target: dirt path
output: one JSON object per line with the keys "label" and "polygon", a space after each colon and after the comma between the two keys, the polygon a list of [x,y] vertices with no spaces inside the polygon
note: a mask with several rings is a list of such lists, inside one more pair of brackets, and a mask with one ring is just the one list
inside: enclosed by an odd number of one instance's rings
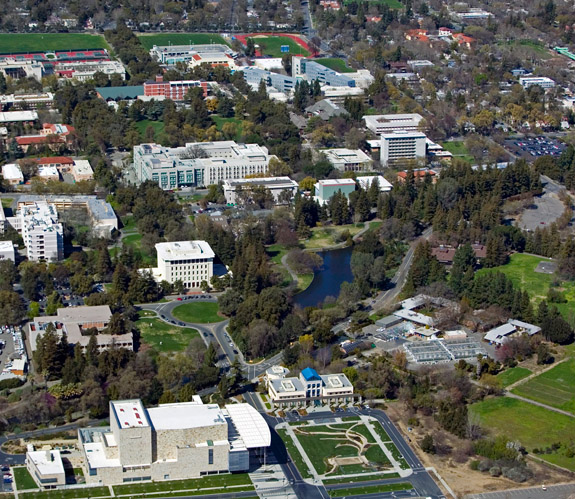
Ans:
{"label": "dirt path", "polygon": [[575,415],[571,413],[551,406],[520,396],[514,394],[506,391],[505,396],[523,401],[527,403],[541,407],[546,409],[552,411],[568,416],[575,419]]}
{"label": "dirt path", "polygon": [[541,370],[533,373],[526,377],[506,387],[506,390],[509,391],[518,386],[552,369],[558,365],[570,359],[572,357],[566,357],[558,362],[552,364],[552,365],[548,366]]}

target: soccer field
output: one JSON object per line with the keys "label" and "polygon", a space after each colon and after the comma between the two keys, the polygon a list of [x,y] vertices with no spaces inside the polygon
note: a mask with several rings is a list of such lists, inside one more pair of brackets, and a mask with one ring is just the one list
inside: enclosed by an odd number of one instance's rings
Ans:
{"label": "soccer field", "polygon": [[154,45],[158,46],[200,44],[220,44],[229,45],[227,41],[224,38],[217,34],[201,33],[161,33],[163,34],[142,35],[138,36],[141,43],[147,50],[151,49]]}
{"label": "soccer field", "polygon": [[543,373],[512,390],[513,393],[547,405],[575,413],[575,359],[570,359]]}
{"label": "soccer field", "polygon": [[0,34],[0,54],[35,52],[90,49],[110,49],[103,36],[98,35],[71,33],[39,34]]}
{"label": "soccer field", "polygon": [[281,52],[281,46],[289,46],[289,55],[298,55],[309,56],[309,52],[293,40],[287,37],[279,37],[271,36],[259,37],[253,37],[254,43],[258,46],[257,50],[264,56],[277,57],[281,57],[286,54]]}

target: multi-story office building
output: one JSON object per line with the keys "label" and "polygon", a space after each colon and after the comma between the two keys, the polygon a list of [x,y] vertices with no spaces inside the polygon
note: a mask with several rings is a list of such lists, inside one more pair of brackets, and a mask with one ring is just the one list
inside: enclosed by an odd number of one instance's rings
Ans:
{"label": "multi-story office building", "polygon": [[213,275],[213,262],[215,255],[208,243],[204,241],[182,241],[180,242],[173,242],[159,243],[155,245],[157,256],[158,267],[152,269],[152,274],[159,283],[164,280],[172,284],[180,280],[186,288],[198,289],[203,281],[209,283]]}
{"label": "multi-story office building", "polygon": [[423,119],[422,115],[415,113],[410,114],[398,114],[376,115],[370,115],[362,116],[367,128],[377,135],[399,131],[418,131],[420,123]]}
{"label": "multi-story office building", "polygon": [[370,169],[373,163],[372,159],[360,149],[354,150],[343,148],[334,149],[322,150],[325,155],[334,168],[340,171],[366,171]]}
{"label": "multi-story office building", "polygon": [[326,375],[320,375],[313,369],[308,367],[302,370],[299,377],[275,377],[267,380],[269,398],[276,407],[305,406],[310,404],[333,403],[348,403],[354,401],[354,390],[353,386],[346,376],[342,373]]}
{"label": "multi-story office building", "polygon": [[209,64],[213,66],[225,66],[231,69],[236,69],[234,57],[235,53],[230,48],[225,45],[219,44],[211,45],[185,45],[155,46],[150,50],[150,54],[154,59],[163,64],[170,65],[174,65],[178,63],[186,63],[191,67],[195,67],[204,64]]}
{"label": "multi-story office building", "polygon": [[356,183],[354,179],[325,179],[323,180],[319,180],[315,185],[315,196],[320,204],[327,203],[335,193],[342,192],[348,198],[350,193],[355,191],[356,187]]}
{"label": "multi-story office building", "polygon": [[293,198],[297,192],[298,188],[298,183],[286,176],[282,177],[270,177],[243,179],[232,179],[223,181],[223,188],[226,202],[234,204],[240,201],[242,197],[250,197],[255,189],[268,189],[271,193],[276,204],[286,203],[288,195],[281,196],[285,192],[289,193],[289,199]]}
{"label": "multi-story office building", "polygon": [[289,76],[283,75],[266,70],[258,68],[254,66],[246,66],[239,68],[243,73],[245,81],[253,87],[258,87],[262,79],[268,87],[272,87],[280,92],[289,93],[294,89],[297,80]]}
{"label": "multi-story office building", "polygon": [[65,78],[73,78],[80,81],[84,81],[92,79],[95,73],[99,72],[109,77],[113,75],[118,75],[123,79],[125,79],[126,69],[119,61],[84,61],[82,62],[59,62],[54,67],[54,72],[58,77]]}
{"label": "multi-story office building", "polygon": [[184,147],[174,148],[163,147],[157,144],[143,144],[134,147],[134,167],[138,181],[143,182],[149,180],[159,184],[163,189],[175,189],[187,186],[203,187],[229,179],[237,179],[259,173],[265,173],[268,169],[270,159],[276,157],[269,154],[266,147],[255,144],[238,144],[233,141],[221,141],[217,142],[189,143]]}
{"label": "multi-story office building", "polygon": [[57,261],[63,259],[63,229],[62,224],[58,222],[58,214],[55,205],[44,202],[37,202],[32,204],[19,207],[19,211],[15,217],[9,217],[8,221],[22,236],[26,248],[28,259],[34,261]]}
{"label": "multi-story office building", "polygon": [[18,94],[0,95],[0,110],[8,111],[9,110],[25,110],[41,108],[51,108],[53,105],[53,101],[54,97],[52,93],[48,92],[47,93],[29,94]]}
{"label": "multi-story office building", "polygon": [[316,62],[302,57],[294,56],[292,59],[292,76],[298,78],[303,78],[309,81],[313,81],[318,80],[323,85],[342,87],[356,87],[356,80],[346,75],[333,70]]}
{"label": "multi-story office building", "polygon": [[420,158],[424,158],[426,154],[426,136],[423,132],[405,131],[396,131],[392,133],[386,133],[381,135],[381,152],[380,161],[383,166],[386,166]]}
{"label": "multi-story office building", "polygon": [[190,89],[198,87],[202,89],[205,98],[207,95],[207,82],[203,81],[190,80],[168,81],[164,81],[162,76],[158,75],[155,81],[149,81],[144,83],[144,96],[149,98],[168,99],[175,101],[183,101]]}
{"label": "multi-story office building", "polygon": [[253,407],[246,403],[226,405],[222,410],[217,404],[203,404],[199,396],[194,396],[191,402],[167,404],[154,408],[146,409],[140,400],[110,401],[110,427],[79,429],[79,446],[84,457],[83,464],[87,483],[109,485],[147,481],[158,481],[195,478],[207,475],[249,470],[249,451],[259,452],[271,444],[270,430],[265,420]]}
{"label": "multi-story office building", "polygon": [[550,78],[546,77],[537,77],[529,76],[527,77],[520,77],[519,80],[520,85],[525,89],[528,89],[529,87],[537,85],[544,89],[554,88],[556,84],[555,81]]}

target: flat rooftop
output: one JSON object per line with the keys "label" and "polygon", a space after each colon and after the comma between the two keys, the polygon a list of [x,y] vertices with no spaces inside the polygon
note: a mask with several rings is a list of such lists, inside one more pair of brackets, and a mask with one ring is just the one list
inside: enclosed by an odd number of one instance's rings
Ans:
{"label": "flat rooftop", "polygon": [[293,187],[299,185],[295,181],[286,176],[282,177],[264,177],[260,178],[238,179],[230,179],[224,181],[224,186],[234,187],[248,185],[261,185],[271,187]]}
{"label": "flat rooftop", "polygon": [[102,321],[104,322],[109,320],[112,314],[109,305],[102,305],[98,306],[85,306],[61,308],[57,309],[56,319],[62,322],[75,322]]}
{"label": "flat rooftop", "polygon": [[192,258],[214,258],[215,255],[209,244],[205,241],[196,240],[194,241],[184,241],[159,243],[155,245],[156,250],[159,258],[167,261]]}
{"label": "flat rooftop", "polygon": [[117,401],[111,401],[111,407],[118,421],[120,429],[149,427],[150,426],[146,412],[141,401],[137,399],[133,400]]}
{"label": "flat rooftop", "polygon": [[196,402],[187,402],[183,403],[163,404],[156,408],[151,408],[147,411],[151,423],[155,430],[169,430],[195,428],[207,427],[217,425],[224,425],[226,424],[223,412],[217,404],[200,405]]}
{"label": "flat rooftop", "polygon": [[225,410],[231,418],[233,424],[244,443],[246,448],[250,449],[253,448],[268,447],[271,443],[271,435],[269,426],[261,414],[250,405],[246,403],[232,404],[225,406]]}
{"label": "flat rooftop", "polygon": [[31,459],[42,475],[55,474],[63,474],[65,473],[61,455],[59,450],[48,450],[46,451],[35,451],[27,452],[27,458]]}
{"label": "flat rooftop", "polygon": [[318,183],[320,186],[324,186],[324,187],[328,186],[347,185],[355,185],[356,183],[354,179],[325,179],[323,180],[319,180]]}

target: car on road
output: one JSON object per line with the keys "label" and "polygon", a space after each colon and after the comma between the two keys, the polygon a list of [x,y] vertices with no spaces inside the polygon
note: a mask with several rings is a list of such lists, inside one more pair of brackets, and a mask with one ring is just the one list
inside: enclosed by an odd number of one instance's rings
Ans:
{"label": "car on road", "polygon": [[183,322],[179,322],[180,327],[181,326],[185,326],[185,323]]}
{"label": "car on road", "polygon": [[182,301],[182,297],[178,297],[177,300],[178,301]]}
{"label": "car on road", "polygon": [[203,335],[204,337],[208,337],[208,333],[204,332]]}
{"label": "car on road", "polygon": [[237,355],[239,353],[237,349],[233,349],[233,353]]}

